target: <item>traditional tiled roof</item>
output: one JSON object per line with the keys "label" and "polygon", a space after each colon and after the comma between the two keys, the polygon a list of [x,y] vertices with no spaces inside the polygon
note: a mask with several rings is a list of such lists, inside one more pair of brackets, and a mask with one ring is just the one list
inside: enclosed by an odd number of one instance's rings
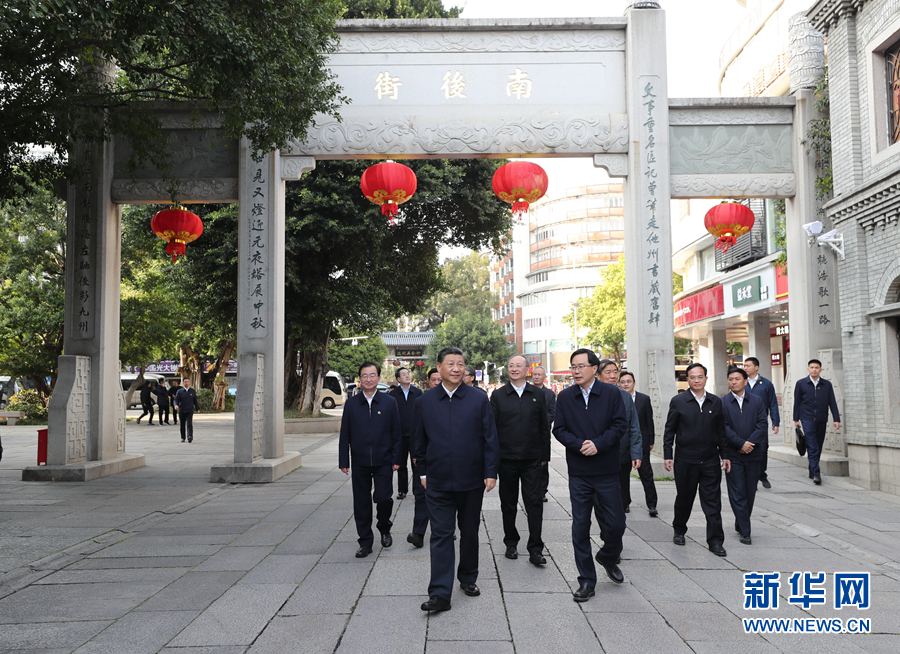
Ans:
{"label": "traditional tiled roof", "polygon": [[394,346],[426,346],[430,344],[435,336],[434,332],[381,332],[381,338],[385,345],[389,347]]}

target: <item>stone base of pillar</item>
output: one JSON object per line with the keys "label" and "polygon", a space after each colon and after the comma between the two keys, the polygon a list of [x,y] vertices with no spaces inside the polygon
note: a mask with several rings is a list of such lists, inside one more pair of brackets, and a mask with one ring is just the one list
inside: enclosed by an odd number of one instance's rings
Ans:
{"label": "stone base of pillar", "polygon": [[22,481],[38,481],[83,482],[117,474],[145,466],[145,454],[124,454],[111,459],[100,461],[92,461],[63,465],[29,466],[22,470]]}
{"label": "stone base of pillar", "polygon": [[[820,458],[820,471],[823,476],[840,476],[844,477],[849,476],[849,458],[823,452]],[[801,468],[808,469],[808,460],[806,456],[800,456],[797,452],[795,448],[786,446],[769,446],[768,453],[769,458],[789,463]],[[793,435],[793,428],[791,432]]]}
{"label": "stone base of pillar", "polygon": [[302,458],[300,452],[286,452],[283,456],[271,459],[262,459],[252,463],[238,463],[234,462],[214,465],[211,469],[210,476],[210,481],[214,483],[268,483],[273,482],[300,467]]}

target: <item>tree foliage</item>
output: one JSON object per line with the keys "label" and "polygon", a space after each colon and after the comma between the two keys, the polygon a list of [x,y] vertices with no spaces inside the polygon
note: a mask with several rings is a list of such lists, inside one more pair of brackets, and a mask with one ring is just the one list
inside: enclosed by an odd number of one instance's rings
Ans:
{"label": "tree foliage", "polygon": [[441,0],[351,0],[343,16],[346,19],[357,19],[440,18],[453,18],[458,17],[461,10],[458,6],[446,10]]}
{"label": "tree foliage", "polygon": [[336,371],[345,378],[356,379],[360,365],[367,361],[375,362],[381,367],[388,354],[388,348],[383,342],[379,334],[374,333],[365,338],[358,339],[354,345],[352,340],[340,340],[334,341],[329,345],[328,358],[330,369]]}
{"label": "tree foliage", "polygon": [[436,366],[438,353],[445,347],[459,347],[466,357],[467,364],[475,368],[482,368],[484,361],[489,361],[499,366],[505,366],[507,360],[514,352],[507,342],[501,328],[491,317],[489,313],[464,313],[450,318],[435,330],[435,337],[428,349],[428,367]]}
{"label": "tree foliage", "polygon": [[427,300],[421,322],[431,331],[450,317],[467,313],[489,312],[494,300],[494,296],[490,288],[489,255],[473,251],[468,254],[454,259],[446,259],[440,269],[440,288]]}
{"label": "tree foliage", "polygon": [[[327,55],[336,48],[334,22],[344,8],[339,0],[234,2],[230,0],[188,0],[181,2],[118,0],[6,0],[0,4],[0,172],[0,197],[12,197],[22,176],[29,168],[60,172],[71,139],[92,141],[117,136],[130,139],[137,160],[148,160],[164,171],[168,164],[163,134],[146,101],[188,103],[221,112],[228,137],[248,136],[255,149],[270,150],[286,146],[290,140],[304,138],[308,124],[317,112],[335,115],[343,99],[325,66]],[[38,155],[31,154],[34,145],[44,148]],[[115,72],[104,63],[115,62]]]}

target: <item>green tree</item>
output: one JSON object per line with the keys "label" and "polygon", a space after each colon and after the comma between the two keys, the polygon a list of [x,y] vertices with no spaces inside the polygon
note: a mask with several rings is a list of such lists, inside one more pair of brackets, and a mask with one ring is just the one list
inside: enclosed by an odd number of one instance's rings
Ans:
{"label": "green tree", "polygon": [[65,272],[66,220],[65,204],[57,198],[49,188],[25,178],[19,178],[16,193],[19,199],[0,203],[0,370],[13,377],[25,377],[32,381],[42,401],[46,403],[57,376],[58,357],[63,353],[64,341],[63,331]]}
{"label": "green tree", "polygon": [[383,342],[379,334],[374,333],[365,338],[361,338],[354,340],[343,339],[334,341],[329,345],[328,360],[330,368],[344,377],[354,379],[358,376],[359,367],[366,361],[376,362],[381,367],[388,354],[388,349]]}
{"label": "green tree", "polygon": [[458,6],[446,10],[441,0],[350,0],[343,16],[346,19],[366,19],[429,18],[453,18],[458,17],[461,10]]}
{"label": "green tree", "polygon": [[[341,0],[318,0],[311,2],[204,0],[177,2],[118,0],[5,0],[0,6],[0,161],[0,197],[12,197],[29,169],[60,172],[64,167],[70,140],[106,140],[112,136],[128,138],[137,156],[131,163],[148,160],[165,170],[168,164],[164,136],[146,101],[186,102],[222,113],[225,133],[232,138],[246,136],[257,150],[284,148],[291,139],[303,139],[315,113],[337,114],[338,103],[345,101],[326,66],[327,56],[336,49],[335,21],[344,9]],[[104,62],[115,62],[115,74],[107,74]],[[44,148],[35,156],[32,149],[36,145]]]}
{"label": "green tree", "polygon": [[425,311],[422,318],[428,329],[432,330],[452,316],[468,312],[475,313],[484,312],[488,313],[495,299],[490,287],[489,258],[488,254],[473,251],[468,254],[454,259],[446,259],[440,269],[440,289],[427,300]]}
{"label": "green tree", "polygon": [[475,368],[482,368],[485,360],[504,367],[507,360],[514,352],[513,348],[508,344],[501,328],[489,315],[479,311],[478,313],[464,313],[452,317],[437,327],[434,339],[428,349],[428,368],[436,365],[438,352],[446,347],[457,347],[462,350],[469,365]]}

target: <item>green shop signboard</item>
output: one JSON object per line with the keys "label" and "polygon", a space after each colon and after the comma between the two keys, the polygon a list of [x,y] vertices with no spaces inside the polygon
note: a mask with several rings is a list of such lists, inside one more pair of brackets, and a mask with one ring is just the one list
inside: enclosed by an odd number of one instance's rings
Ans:
{"label": "green shop signboard", "polygon": [[768,287],[761,286],[761,277],[758,276],[733,284],[732,291],[733,307],[738,307],[768,299]]}

